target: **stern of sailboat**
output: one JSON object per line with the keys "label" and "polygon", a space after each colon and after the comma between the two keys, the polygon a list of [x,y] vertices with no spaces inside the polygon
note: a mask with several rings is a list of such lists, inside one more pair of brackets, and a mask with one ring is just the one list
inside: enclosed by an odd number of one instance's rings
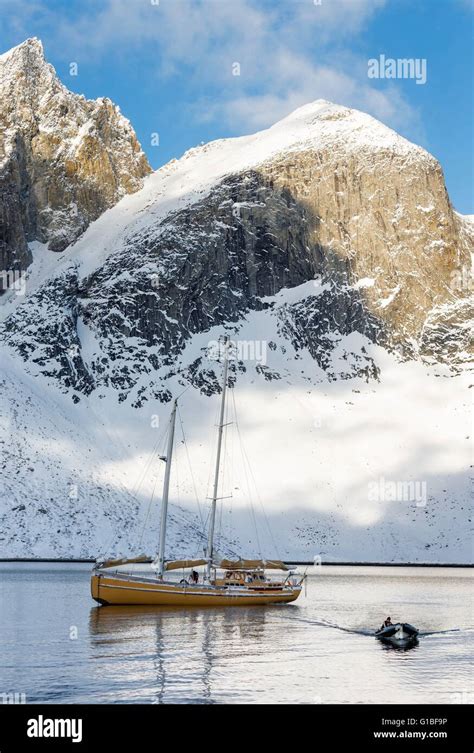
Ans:
{"label": "stern of sailboat", "polygon": [[104,599],[100,597],[100,576],[94,571],[91,576],[91,595],[93,599],[102,605],[107,605],[109,602]]}

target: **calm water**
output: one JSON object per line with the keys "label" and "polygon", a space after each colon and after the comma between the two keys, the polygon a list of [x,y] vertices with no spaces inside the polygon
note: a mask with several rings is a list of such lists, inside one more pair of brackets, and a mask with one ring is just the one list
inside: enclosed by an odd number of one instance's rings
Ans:
{"label": "calm water", "polygon": [[[0,565],[0,692],[25,693],[27,702],[82,703],[86,702],[203,703],[240,702],[370,703],[425,702],[431,703],[472,702],[474,691],[471,658],[473,640],[472,571],[459,569],[324,567],[308,577],[307,592],[294,605],[224,609],[106,608],[95,606],[89,595],[89,565]],[[388,615],[415,624],[423,633],[417,646],[405,652],[385,646],[368,634]]]}

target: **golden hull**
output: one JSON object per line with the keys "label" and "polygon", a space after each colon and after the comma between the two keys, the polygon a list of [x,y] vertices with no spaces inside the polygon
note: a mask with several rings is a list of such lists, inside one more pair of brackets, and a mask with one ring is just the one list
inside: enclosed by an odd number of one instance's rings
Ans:
{"label": "golden hull", "polygon": [[241,606],[287,603],[295,601],[301,593],[301,586],[287,586],[275,588],[264,588],[260,589],[240,587],[236,588],[228,588],[199,585],[194,586],[134,579],[127,578],[93,574],[91,578],[91,593],[94,600],[105,605],[151,605],[184,606]]}

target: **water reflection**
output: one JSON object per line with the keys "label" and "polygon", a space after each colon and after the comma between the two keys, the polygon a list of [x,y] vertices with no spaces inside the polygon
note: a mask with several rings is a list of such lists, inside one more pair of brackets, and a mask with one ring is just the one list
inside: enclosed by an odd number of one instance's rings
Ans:
{"label": "water reflection", "polygon": [[[474,630],[472,623],[472,571],[437,570],[370,568],[330,568],[308,578],[308,594],[292,605],[225,609],[191,609],[156,607],[96,607],[90,600],[88,567],[79,570],[62,565],[55,571],[35,565],[0,571],[0,634],[2,638],[2,687],[7,691],[26,691],[28,702],[91,703],[361,703],[451,703],[454,698],[472,698],[472,649]],[[380,644],[373,632],[387,613],[408,621],[420,630],[419,643],[405,651]],[[78,638],[71,639],[71,627]]]}
{"label": "water reflection", "polygon": [[97,606],[90,609],[89,630],[92,658],[101,662],[128,654],[132,662],[120,662],[121,681],[132,682],[136,674],[136,666],[133,660],[134,656],[146,657],[146,666],[141,666],[149,681],[149,702],[215,703],[217,699],[213,697],[213,676],[216,665],[227,660],[238,661],[248,656],[250,646],[253,654],[258,654],[260,645],[264,643],[268,608],[262,607],[227,609],[185,609],[177,607],[116,606],[112,607]]}
{"label": "water reflection", "polygon": [[396,645],[389,642],[378,641],[379,644],[384,650],[400,652],[404,653],[411,650],[419,647],[419,640],[420,639],[416,638],[406,645]]}

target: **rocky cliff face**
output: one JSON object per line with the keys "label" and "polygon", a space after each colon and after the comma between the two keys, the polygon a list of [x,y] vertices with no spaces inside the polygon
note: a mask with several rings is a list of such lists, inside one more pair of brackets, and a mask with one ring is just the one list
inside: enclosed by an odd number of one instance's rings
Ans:
{"label": "rocky cliff face", "polygon": [[[99,259],[88,256],[88,236],[74,249],[63,272],[49,281],[3,324],[9,342],[28,360],[34,352],[36,364],[77,394],[112,385],[124,401],[128,395],[167,394],[165,385],[188,339],[215,326],[233,323],[237,332],[240,320],[250,311],[266,310],[278,319],[281,333],[297,350],[308,349],[330,379],[340,374],[330,368],[331,355],[343,339],[356,331],[370,342],[397,352],[402,359],[427,358],[458,368],[469,358],[472,311],[469,287],[472,239],[469,222],[455,213],[447,196],[441,168],[434,158],[370,117],[343,107],[317,102],[255,137],[219,142],[194,150],[156,173],[147,191],[139,195],[125,226],[120,227],[121,205],[93,231],[105,249],[114,248],[113,253],[98,251]],[[313,280],[314,284],[301,300],[278,310],[266,299],[284,288],[293,288]],[[378,366],[365,350],[351,353],[346,373],[378,378]],[[204,385],[200,362],[184,368],[183,377]],[[78,328],[94,339],[95,349],[83,348]],[[109,228],[119,224],[119,237],[111,237]],[[37,313],[48,309],[47,321]],[[61,297],[61,308],[53,303]]]}
{"label": "rocky cliff face", "polygon": [[30,39],[0,57],[0,270],[17,270],[27,268],[33,259],[27,243],[36,240],[47,243],[52,250],[62,251],[82,234],[89,224],[126,194],[138,190],[142,185],[142,180],[151,170],[130,124],[111,101],[105,98],[90,101],[67,90],[59,80],[53,68],[45,60],[41,41]]}

